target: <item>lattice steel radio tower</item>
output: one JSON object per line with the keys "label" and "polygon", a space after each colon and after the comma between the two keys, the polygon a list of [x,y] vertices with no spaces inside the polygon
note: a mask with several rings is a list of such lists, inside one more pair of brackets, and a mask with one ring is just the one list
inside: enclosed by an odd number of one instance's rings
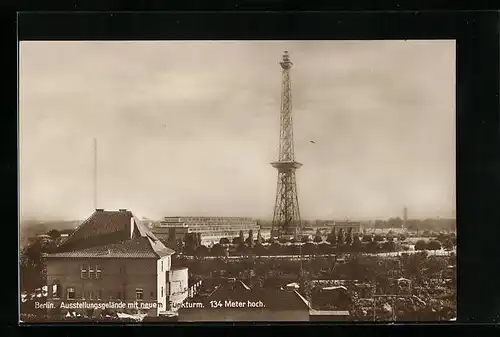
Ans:
{"label": "lattice steel radio tower", "polygon": [[295,161],[294,154],[292,111],[292,98],[291,91],[290,70],[293,64],[290,60],[288,52],[286,50],[280,63],[282,70],[282,91],[280,121],[280,131],[279,156],[278,161],[270,164],[278,170],[277,188],[271,235],[280,237],[287,236],[292,236],[297,237],[301,228],[300,216],[295,175],[295,171],[303,165]]}

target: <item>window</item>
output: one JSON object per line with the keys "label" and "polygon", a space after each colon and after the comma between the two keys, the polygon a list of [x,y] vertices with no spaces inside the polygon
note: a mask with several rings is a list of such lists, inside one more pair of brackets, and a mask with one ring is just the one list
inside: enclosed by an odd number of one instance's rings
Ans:
{"label": "window", "polygon": [[75,299],[75,289],[71,287],[69,288],[67,288],[67,299]]}
{"label": "window", "polygon": [[100,290],[99,289],[96,293],[96,298],[97,300],[101,300],[102,296],[102,291]]}
{"label": "window", "polygon": [[163,261],[161,261],[161,272],[163,272]]}
{"label": "window", "polygon": [[143,290],[142,288],[136,288],[136,300],[143,300],[144,297]]}
{"label": "window", "polygon": [[95,273],[96,279],[101,279],[101,270],[100,265],[96,265],[95,269]]}
{"label": "window", "polygon": [[152,299],[155,297],[154,294],[154,292],[151,292],[150,295]]}
{"label": "window", "polygon": [[93,292],[89,292],[88,294],[88,298],[89,300],[93,300],[94,298],[93,294],[94,296]]}
{"label": "window", "polygon": [[81,279],[85,279],[87,278],[87,274],[88,266],[84,264],[81,267]]}
{"label": "window", "polygon": [[122,299],[122,292],[118,292],[117,295],[117,299]]}
{"label": "window", "polygon": [[92,266],[89,266],[88,274],[88,278],[90,279],[94,278],[94,268],[93,270]]}
{"label": "window", "polygon": [[164,289],[162,285],[161,290],[161,297],[165,296],[164,295]]}
{"label": "window", "polygon": [[58,281],[54,281],[52,287],[52,298],[55,299],[59,299],[60,297],[60,285]]}

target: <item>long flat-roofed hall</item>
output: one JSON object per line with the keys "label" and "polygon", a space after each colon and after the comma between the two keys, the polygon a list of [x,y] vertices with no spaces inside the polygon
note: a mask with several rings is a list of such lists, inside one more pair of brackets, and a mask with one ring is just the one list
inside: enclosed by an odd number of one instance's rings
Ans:
{"label": "long flat-roofed hall", "polygon": [[[239,236],[242,230],[246,237],[249,231],[253,231],[254,235],[261,229],[256,220],[249,217],[208,217],[174,216],[172,217],[166,217],[151,228],[152,232],[161,240],[165,241],[180,240],[184,240],[187,234],[195,233],[201,235],[201,243],[204,245],[211,245],[219,242],[221,238],[226,238],[231,239]],[[270,234],[269,230],[261,232],[262,238],[269,238]]]}

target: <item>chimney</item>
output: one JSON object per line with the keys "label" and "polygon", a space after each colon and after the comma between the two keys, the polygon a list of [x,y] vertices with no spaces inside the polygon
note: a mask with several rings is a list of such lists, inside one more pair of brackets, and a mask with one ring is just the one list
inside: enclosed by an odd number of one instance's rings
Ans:
{"label": "chimney", "polygon": [[120,212],[127,212],[127,209],[119,209]]}
{"label": "chimney", "polygon": [[105,210],[101,208],[98,209],[96,209],[96,212],[102,212]]}

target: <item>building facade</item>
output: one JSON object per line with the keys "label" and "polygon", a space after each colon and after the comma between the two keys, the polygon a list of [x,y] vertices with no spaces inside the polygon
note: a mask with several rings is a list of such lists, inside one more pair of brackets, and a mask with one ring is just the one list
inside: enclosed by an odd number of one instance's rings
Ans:
{"label": "building facade", "polygon": [[[195,233],[201,235],[201,244],[209,246],[219,242],[221,238],[225,238],[232,239],[239,236],[242,230],[246,238],[251,229],[255,239],[260,227],[256,221],[251,218],[245,217],[165,217],[161,222],[154,225],[151,230],[159,239],[165,241],[180,240],[184,240],[187,234]],[[267,231],[261,234],[265,239],[264,235],[269,236],[271,232]]]}
{"label": "building facade", "polygon": [[187,296],[187,267],[181,273],[171,268],[171,257],[175,252],[163,245],[160,240],[129,211],[124,209],[117,211],[106,211],[99,208],[59,245],[54,253],[46,254],[47,276],[47,283],[49,287],[48,299],[63,313],[67,311],[79,311],[68,308],[84,302],[88,304],[108,302],[123,303],[125,307],[107,308],[111,311],[129,313],[145,313],[149,316],[156,316],[170,307],[172,302],[185,300],[179,294],[171,292],[179,283]]}

